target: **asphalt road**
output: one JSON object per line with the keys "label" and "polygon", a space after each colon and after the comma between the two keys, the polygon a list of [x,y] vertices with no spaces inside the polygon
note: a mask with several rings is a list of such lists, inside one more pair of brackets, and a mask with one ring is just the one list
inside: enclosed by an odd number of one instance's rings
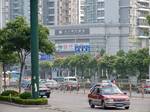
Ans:
{"label": "asphalt road", "polygon": [[77,94],[76,92],[72,93],[68,92],[67,93],[59,92],[54,92],[53,94],[52,92],[51,98],[49,100],[49,104],[53,105],[52,106],[57,108],[58,106],[61,109],[70,111],[71,112],[100,112],[98,111],[103,112],[150,112],[150,98],[131,98],[131,105],[129,110],[121,109],[116,109],[110,108],[112,109],[107,109],[105,110],[99,107],[94,108],[96,109],[91,109],[88,104],[87,94]]}
{"label": "asphalt road", "polygon": [[88,104],[87,94],[80,93],[78,94],[75,92],[72,93],[68,92],[64,93],[62,92],[56,91],[52,93],[51,98],[49,98],[49,105],[47,106],[37,107],[39,106],[33,107],[18,107],[9,105],[1,104],[0,105],[0,112],[150,112],[150,98],[131,98],[131,106],[129,110],[120,109],[116,109],[110,108],[112,109],[107,109],[105,110],[99,107],[94,108],[96,109],[91,109]]}

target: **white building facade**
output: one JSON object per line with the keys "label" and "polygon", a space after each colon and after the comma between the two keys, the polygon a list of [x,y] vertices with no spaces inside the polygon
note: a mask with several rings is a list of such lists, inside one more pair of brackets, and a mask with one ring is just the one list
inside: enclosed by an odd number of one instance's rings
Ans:
{"label": "white building facade", "polygon": [[85,24],[83,25],[73,25],[57,26],[53,26],[49,27],[50,31],[50,34],[49,39],[53,41],[55,43],[56,47],[56,54],[63,57],[64,56],[73,55],[71,54],[89,53],[94,55],[101,52],[102,49],[106,51],[106,53],[112,55],[112,54],[116,54],[121,49],[127,52],[128,50],[128,37],[129,31],[128,24]]}
{"label": "white building facade", "polygon": [[85,0],[85,23],[96,23],[115,24],[120,24],[124,23],[129,24],[129,30],[130,28],[129,35],[129,49],[136,49],[146,47],[148,47],[148,34],[149,26],[146,19],[146,16],[150,14],[150,0]]}

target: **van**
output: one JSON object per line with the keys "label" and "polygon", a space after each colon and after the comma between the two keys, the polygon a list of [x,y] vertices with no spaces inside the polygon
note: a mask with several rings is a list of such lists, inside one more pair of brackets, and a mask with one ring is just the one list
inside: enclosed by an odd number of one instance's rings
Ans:
{"label": "van", "polygon": [[78,82],[78,79],[75,77],[64,77],[64,85],[66,89],[66,90],[70,90],[77,89],[78,90],[80,86]]}

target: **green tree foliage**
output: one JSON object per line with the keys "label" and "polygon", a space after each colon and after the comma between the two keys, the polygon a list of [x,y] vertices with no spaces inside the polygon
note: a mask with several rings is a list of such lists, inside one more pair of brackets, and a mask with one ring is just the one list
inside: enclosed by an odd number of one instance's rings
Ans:
{"label": "green tree foliage", "polygon": [[[1,33],[0,38],[0,61],[2,65],[3,72],[4,82],[4,91],[6,88],[6,76],[7,78],[6,74],[7,76],[6,71],[6,67],[11,64],[17,63],[18,62],[17,55],[15,52],[9,51],[8,47],[6,50],[3,46],[5,43],[5,42],[6,37],[5,37],[7,34],[6,30],[4,29],[5,30],[0,30],[0,35]],[[5,38],[1,38],[4,36]]]}
{"label": "green tree foliage", "polygon": [[76,55],[70,56],[66,58],[60,59],[58,59],[54,61],[54,65],[57,67],[60,67],[66,69],[66,68],[70,70],[70,71],[76,67],[77,67],[78,74],[77,75],[83,78],[90,78],[96,74],[94,73],[98,73],[99,76],[103,74],[103,78],[105,77],[110,78],[111,75],[117,75],[119,79],[120,78],[127,78],[130,76],[136,76],[140,79],[145,78],[147,78],[148,72],[148,67],[150,62],[150,58],[148,54],[148,50],[147,48],[143,48],[136,51],[130,51],[127,53],[121,50],[115,55],[110,56],[106,55],[99,57],[99,59],[94,58],[90,55],[84,54],[80,55]]}
{"label": "green tree foliage", "polygon": [[[31,44],[30,42],[31,36],[30,31],[30,27],[27,23],[24,18],[20,17],[17,17],[16,19],[9,22],[8,22],[6,26],[3,30],[7,31],[6,32],[3,36],[2,38],[5,38],[5,43],[4,41],[3,47],[4,49],[8,49],[10,51],[16,52],[18,54],[19,60],[21,66],[20,71],[19,86],[19,90],[21,93],[21,88],[20,84],[21,82],[22,74],[25,64],[26,57],[30,54],[31,48],[30,49]],[[39,36],[39,51],[42,52],[49,54],[53,53],[55,49],[54,50],[54,46],[48,39],[49,32],[47,28],[42,26],[43,25],[39,25],[39,29],[38,27],[39,33],[38,32]]]}

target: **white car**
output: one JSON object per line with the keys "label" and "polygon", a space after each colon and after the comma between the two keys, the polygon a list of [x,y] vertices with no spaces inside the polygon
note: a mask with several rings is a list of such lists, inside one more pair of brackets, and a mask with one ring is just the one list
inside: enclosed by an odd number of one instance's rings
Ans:
{"label": "white car", "polygon": [[79,90],[80,86],[76,77],[64,77],[64,85],[67,91],[68,90],[75,90],[73,89]]}
{"label": "white car", "polygon": [[47,80],[45,83],[46,86],[51,89],[58,89],[59,88],[59,84],[54,80]]}

